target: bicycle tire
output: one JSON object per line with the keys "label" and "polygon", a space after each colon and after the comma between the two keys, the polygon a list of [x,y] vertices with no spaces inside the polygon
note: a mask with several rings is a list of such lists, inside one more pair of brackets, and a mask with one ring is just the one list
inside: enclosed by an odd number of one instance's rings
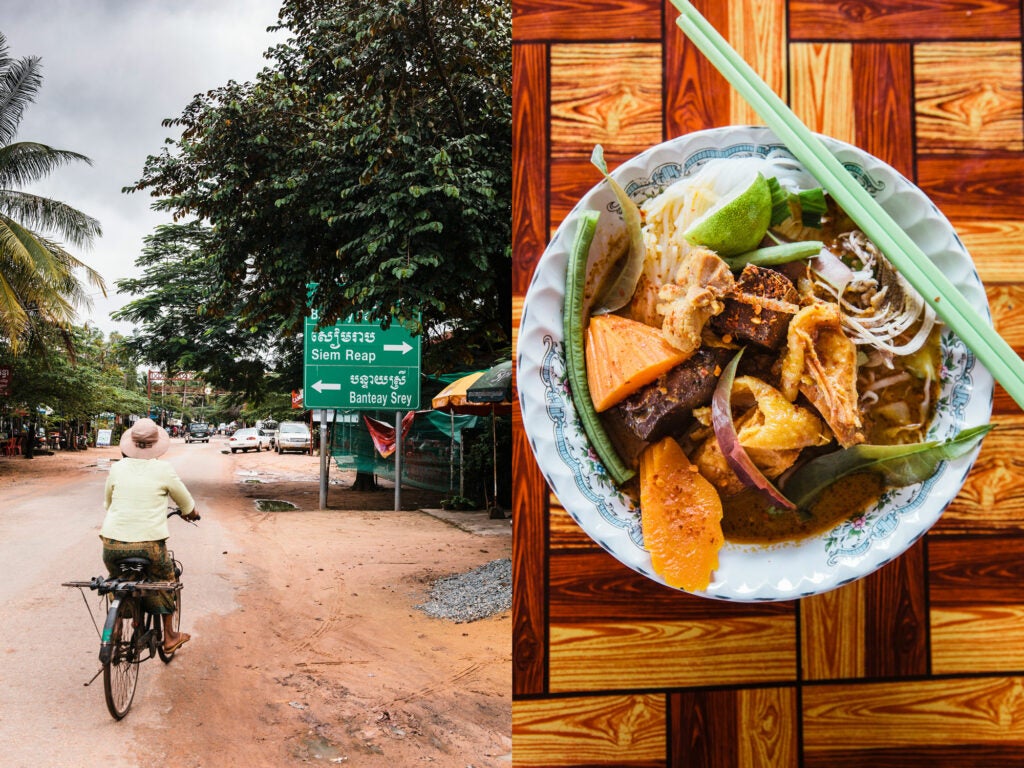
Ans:
{"label": "bicycle tire", "polygon": [[[154,615],[154,622],[161,627],[159,635],[158,652],[159,656],[166,665],[175,657],[176,650],[168,653],[165,649],[165,638],[163,637],[162,622],[163,617],[159,615]],[[175,632],[180,632],[181,610],[181,589],[174,591],[174,612],[172,621],[172,625]]]}
{"label": "bicycle tire", "polygon": [[137,635],[142,626],[141,621],[137,622],[135,616],[141,607],[137,600],[127,599],[118,605],[111,638],[111,650],[110,659],[103,666],[103,674],[105,698],[108,710],[115,720],[120,720],[126,715],[132,704],[138,680],[140,654],[135,645]]}

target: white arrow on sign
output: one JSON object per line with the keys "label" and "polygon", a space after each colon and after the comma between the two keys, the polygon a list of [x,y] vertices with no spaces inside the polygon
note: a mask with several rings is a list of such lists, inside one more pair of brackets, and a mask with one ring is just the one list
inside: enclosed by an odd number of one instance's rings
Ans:
{"label": "white arrow on sign", "polygon": [[311,386],[319,393],[321,393],[325,390],[340,390],[342,386],[338,383],[325,383],[321,380],[319,380]]}
{"label": "white arrow on sign", "polygon": [[383,351],[394,351],[401,352],[403,355],[414,348],[404,340],[400,345],[392,344],[383,344]]}

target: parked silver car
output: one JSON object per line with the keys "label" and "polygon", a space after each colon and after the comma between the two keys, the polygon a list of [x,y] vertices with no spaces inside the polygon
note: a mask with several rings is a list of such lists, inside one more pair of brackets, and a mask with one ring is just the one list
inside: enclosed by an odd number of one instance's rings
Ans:
{"label": "parked silver car", "polygon": [[264,449],[271,450],[270,441],[269,437],[262,430],[255,428],[244,428],[234,432],[229,439],[228,444],[232,454],[240,450],[244,452],[251,450],[258,452]]}
{"label": "parked silver car", "polygon": [[304,422],[285,421],[279,423],[275,451],[280,454],[288,451],[309,452],[312,446],[312,437],[308,426]]}

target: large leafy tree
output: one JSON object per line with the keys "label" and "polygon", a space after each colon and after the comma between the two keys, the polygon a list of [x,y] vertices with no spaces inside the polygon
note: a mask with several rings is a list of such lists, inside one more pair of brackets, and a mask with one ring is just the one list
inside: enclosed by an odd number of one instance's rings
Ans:
{"label": "large leafy tree", "polygon": [[70,161],[90,162],[84,155],[34,142],[14,141],[25,109],[41,86],[40,60],[36,57],[11,58],[5,37],[0,33],[0,337],[5,337],[13,349],[19,348],[25,340],[34,338],[41,326],[52,325],[68,328],[75,319],[77,309],[88,304],[88,291],[78,277],[80,271],[88,284],[105,292],[102,277],[70,253],[61,242],[77,247],[87,246],[101,231],[97,221],[65,203],[28,192],[22,189]]}
{"label": "large leafy tree", "polygon": [[208,222],[213,236],[201,248],[218,280],[201,304],[204,316],[229,318],[274,340],[299,332],[308,309],[306,284],[318,284],[311,301],[327,322],[352,315],[386,323],[393,317],[425,333],[424,367],[429,371],[488,362],[510,350],[511,73],[509,4],[503,0],[284,0],[279,25],[293,36],[267,53],[270,65],[251,83],[232,83],[196,97],[171,125],[181,128],[181,136],[149,159],[135,188],[157,196],[156,208]]}
{"label": "large leafy tree", "polygon": [[143,269],[140,276],[117,281],[118,290],[139,296],[113,315],[115,319],[133,322],[146,329],[123,342],[134,355],[171,373],[183,370],[204,372],[204,379],[216,388],[238,393],[260,404],[267,395],[278,376],[267,376],[268,368],[293,373],[295,381],[284,382],[285,390],[301,385],[301,343],[292,335],[286,335],[272,344],[250,324],[240,322],[235,307],[228,305],[225,311],[215,312],[209,304],[216,282],[212,244],[214,236],[210,228],[194,220],[187,223],[161,225],[144,240],[144,248],[135,263]]}
{"label": "large leafy tree", "polygon": [[[36,342],[41,354],[14,355],[7,344],[0,342],[0,363],[11,369],[11,391],[8,403],[24,407],[33,414],[40,408],[48,408],[66,419],[84,420],[104,411],[116,413],[145,412],[147,400],[135,374],[137,360],[122,345],[123,339],[116,333],[106,340],[100,330],[75,326],[59,332],[51,326],[38,329]],[[70,340],[72,355],[66,354],[66,346]]]}

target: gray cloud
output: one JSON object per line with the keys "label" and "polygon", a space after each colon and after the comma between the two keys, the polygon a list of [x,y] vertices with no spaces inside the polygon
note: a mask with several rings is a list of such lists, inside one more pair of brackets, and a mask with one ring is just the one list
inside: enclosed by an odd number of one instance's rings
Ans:
{"label": "gray cloud", "polygon": [[134,263],[145,236],[168,217],[150,211],[151,197],[120,192],[139,178],[147,155],[157,154],[172,131],[161,126],[163,119],[177,117],[193,95],[221,86],[229,80],[250,81],[266,63],[262,53],[273,44],[284,41],[287,32],[269,33],[265,29],[276,22],[279,0],[35,0],[0,0],[0,27],[13,57],[37,56],[42,59],[43,83],[35,102],[27,109],[17,138],[38,141],[87,155],[94,164],[63,167],[29,190],[65,201],[101,221],[103,235],[90,251],[75,254],[103,275],[112,294],[107,299],[95,295],[92,310],[82,310],[80,319],[108,331],[130,332],[130,327],[110,320],[109,314],[131,298],[114,294],[114,280],[136,274]]}

